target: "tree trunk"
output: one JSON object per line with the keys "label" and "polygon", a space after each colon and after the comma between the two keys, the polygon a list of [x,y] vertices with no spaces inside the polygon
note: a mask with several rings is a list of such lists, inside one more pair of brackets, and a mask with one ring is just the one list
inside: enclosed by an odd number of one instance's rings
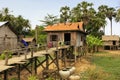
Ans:
{"label": "tree trunk", "polygon": [[105,25],[103,28],[104,34],[105,36]]}
{"label": "tree trunk", "polygon": [[112,34],[112,19],[110,20],[111,24],[111,36]]}

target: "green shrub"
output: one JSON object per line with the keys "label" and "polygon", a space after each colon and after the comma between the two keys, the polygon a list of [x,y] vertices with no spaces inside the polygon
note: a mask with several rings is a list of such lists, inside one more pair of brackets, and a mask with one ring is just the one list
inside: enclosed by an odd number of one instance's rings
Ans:
{"label": "green shrub", "polygon": [[18,80],[18,78],[14,77],[14,78],[9,79],[11,80]]}
{"label": "green shrub", "polygon": [[5,59],[5,54],[2,53],[0,56],[0,59],[3,60]]}
{"label": "green shrub", "polygon": [[[5,51],[0,55],[0,59],[3,60],[5,59]],[[12,54],[14,53],[10,52],[8,54],[8,58],[12,58]]]}
{"label": "green shrub", "polygon": [[33,75],[32,75],[28,77],[28,80],[38,80],[37,76]]}
{"label": "green shrub", "polygon": [[50,77],[45,80],[56,80],[54,78]]}

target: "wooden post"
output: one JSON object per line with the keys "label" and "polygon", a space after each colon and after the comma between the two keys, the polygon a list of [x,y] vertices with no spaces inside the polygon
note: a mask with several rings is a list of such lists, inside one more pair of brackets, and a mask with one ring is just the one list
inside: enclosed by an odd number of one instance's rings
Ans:
{"label": "wooden post", "polygon": [[76,45],[74,51],[75,51],[74,55],[75,53],[75,63],[76,61],[76,56],[77,52],[77,48]]}
{"label": "wooden post", "polygon": [[24,53],[25,55],[25,61],[27,58],[27,49],[26,48]]}
{"label": "wooden post", "polygon": [[37,73],[37,57],[34,58],[35,63],[34,64],[34,69],[36,75]]}
{"label": "wooden post", "polygon": [[18,80],[20,80],[20,64],[17,64],[18,68],[17,75],[18,73]]}
{"label": "wooden post", "polygon": [[8,80],[8,76],[7,71],[6,69],[4,72],[4,80]]}
{"label": "wooden post", "polygon": [[8,56],[9,52],[7,51],[5,51],[5,65],[8,65]]}
{"label": "wooden post", "polygon": [[55,51],[56,62],[58,70],[59,72],[59,59],[58,54],[58,50]]}
{"label": "wooden post", "polygon": [[31,58],[33,58],[33,48],[31,48]]}
{"label": "wooden post", "polygon": [[66,69],[66,55],[67,49],[65,48],[63,52],[64,57],[63,55],[64,59],[64,66]]}
{"label": "wooden post", "polygon": [[30,59],[31,67],[31,74],[35,73],[33,71],[33,58]]}
{"label": "wooden post", "polygon": [[50,69],[49,68],[49,54],[45,54],[46,58],[46,70]]}
{"label": "wooden post", "polygon": [[20,57],[20,51],[18,51],[18,57]]}

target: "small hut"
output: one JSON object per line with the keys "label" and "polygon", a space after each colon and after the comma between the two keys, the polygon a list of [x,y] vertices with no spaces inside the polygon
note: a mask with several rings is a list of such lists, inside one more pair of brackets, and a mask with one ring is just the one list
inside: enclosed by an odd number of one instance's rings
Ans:
{"label": "small hut", "polygon": [[47,26],[44,31],[48,32],[47,33],[47,43],[52,43],[53,46],[57,45],[56,44],[56,42],[64,42],[64,44],[68,45],[79,46],[83,46],[85,43],[86,38],[86,34],[84,28],[83,22],[75,22],[73,23],[60,23],[52,25]]}
{"label": "small hut", "polygon": [[22,40],[23,40],[29,45],[27,46],[31,45],[35,46],[36,44],[36,39],[32,37],[28,37],[30,38],[22,38]]}
{"label": "small hut", "polygon": [[115,35],[104,35],[106,36],[102,36],[102,38],[104,49],[110,50],[114,50],[118,49],[119,45],[119,36]]}
{"label": "small hut", "polygon": [[0,52],[6,49],[15,49],[17,46],[17,36],[9,24],[9,22],[5,21],[7,22],[0,22]]}

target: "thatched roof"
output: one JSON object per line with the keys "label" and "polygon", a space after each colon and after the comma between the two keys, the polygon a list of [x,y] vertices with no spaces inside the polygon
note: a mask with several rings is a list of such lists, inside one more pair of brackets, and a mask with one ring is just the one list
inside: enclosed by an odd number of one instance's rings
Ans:
{"label": "thatched roof", "polygon": [[35,38],[23,38],[24,41],[28,42],[32,42]]}
{"label": "thatched roof", "polygon": [[119,41],[119,36],[115,35],[104,35],[103,37],[102,35],[102,40],[105,41]]}

